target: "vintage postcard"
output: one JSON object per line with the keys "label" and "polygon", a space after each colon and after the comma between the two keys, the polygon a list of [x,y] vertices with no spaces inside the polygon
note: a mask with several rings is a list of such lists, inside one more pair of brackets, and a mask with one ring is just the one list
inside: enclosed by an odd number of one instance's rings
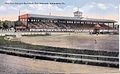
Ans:
{"label": "vintage postcard", "polygon": [[119,25],[120,1],[118,0],[0,0],[0,74],[120,74],[119,63]]}

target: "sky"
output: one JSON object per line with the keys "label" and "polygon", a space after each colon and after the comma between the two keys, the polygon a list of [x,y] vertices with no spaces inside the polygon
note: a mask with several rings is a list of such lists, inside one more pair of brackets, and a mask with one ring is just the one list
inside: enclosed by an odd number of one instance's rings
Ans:
{"label": "sky", "polygon": [[[78,10],[82,12],[83,12],[83,17],[91,18],[106,19],[110,19],[118,21],[119,15],[118,16],[119,12],[119,8],[120,0],[0,0],[0,20],[12,20],[14,21],[18,19],[19,12],[20,10],[20,15],[28,13],[32,14],[49,15],[51,12],[51,15],[58,16],[70,16],[70,17],[74,16],[73,13],[74,12]],[[19,3],[36,3],[34,2],[41,3],[49,3],[47,4],[5,4],[8,3],[16,3],[14,2]],[[50,3],[63,3],[61,4],[48,4]]]}

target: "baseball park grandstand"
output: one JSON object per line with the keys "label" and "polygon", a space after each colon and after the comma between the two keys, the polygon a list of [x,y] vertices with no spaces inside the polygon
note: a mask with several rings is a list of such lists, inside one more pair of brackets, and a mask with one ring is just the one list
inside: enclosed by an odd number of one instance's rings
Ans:
{"label": "baseball park grandstand", "polygon": [[17,19],[21,22],[19,26],[16,26],[16,30],[26,31],[24,30],[33,31],[46,31],[61,32],[67,32],[80,31],[80,32],[85,30],[86,31],[93,31],[93,30],[97,32],[100,31],[105,31],[105,30],[109,31],[115,29],[115,22],[117,21],[105,19],[101,19],[87,18],[82,17],[82,12],[78,11],[77,11],[75,12],[74,13],[74,17],[57,16],[47,15],[30,14],[19,15],[21,16],[17,17],[20,19]]}
{"label": "baseball park grandstand", "polygon": [[[11,51],[10,53],[14,55],[15,54],[28,57],[35,57],[40,59],[51,60],[61,62],[78,63],[82,64],[95,65],[101,66],[116,67],[118,68],[119,64],[119,52],[118,45],[119,47],[117,40],[118,42],[118,35],[114,35],[110,34],[98,36],[99,35],[89,35],[85,33],[84,34],[86,35],[82,35],[82,33],[76,33],[67,35],[68,34],[66,33],[66,35],[62,35],[57,36],[57,34],[52,36],[52,35],[48,37],[44,36],[33,37],[23,37],[19,40],[21,40],[21,42],[28,43],[34,45],[43,45],[46,47],[43,49],[37,48],[37,52],[34,48],[30,48],[33,50],[27,50],[27,48],[23,49],[19,48],[0,47],[5,50],[4,51],[0,51],[3,53],[10,50]],[[49,15],[28,14],[24,14],[19,16],[18,19],[19,23],[20,24],[15,27],[16,31],[24,31],[22,32],[23,34],[25,30],[26,31],[30,33],[34,33],[51,32],[61,33],[67,32],[79,32],[99,33],[109,33],[118,31],[118,29],[115,24],[116,22],[115,20],[103,19],[88,18],[82,17],[82,12],[78,11],[77,11],[75,12],[74,13],[74,17],[57,16]],[[20,53],[15,53],[14,51],[18,51]]]}

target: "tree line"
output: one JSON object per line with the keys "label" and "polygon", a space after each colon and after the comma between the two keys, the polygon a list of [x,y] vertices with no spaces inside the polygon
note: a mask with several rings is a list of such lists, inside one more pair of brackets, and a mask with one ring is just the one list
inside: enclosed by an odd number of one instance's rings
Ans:
{"label": "tree line", "polygon": [[1,21],[0,19],[0,29],[7,29],[14,28],[15,24],[15,21],[7,21],[9,20]]}
{"label": "tree line", "polygon": [[20,23],[20,21],[7,21],[9,20],[1,21],[0,19],[0,29],[8,29],[15,28],[16,25],[17,27]]}

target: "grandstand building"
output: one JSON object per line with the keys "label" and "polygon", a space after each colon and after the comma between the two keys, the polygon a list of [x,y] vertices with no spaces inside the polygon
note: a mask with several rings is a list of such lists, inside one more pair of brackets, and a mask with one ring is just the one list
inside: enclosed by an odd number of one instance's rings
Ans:
{"label": "grandstand building", "polygon": [[[77,11],[75,12],[74,13],[74,17],[70,17],[58,16],[44,15],[32,14],[28,14],[20,15],[19,17],[19,21],[23,23],[18,26],[16,26],[16,30],[22,30],[26,31],[24,30],[33,31],[76,31],[91,30],[97,29],[104,30],[109,30],[114,29],[114,23],[117,21],[105,19],[101,19],[87,18],[83,18],[82,16],[82,12]],[[100,27],[98,28],[96,28],[96,25]],[[78,17],[79,16],[81,17]]]}

